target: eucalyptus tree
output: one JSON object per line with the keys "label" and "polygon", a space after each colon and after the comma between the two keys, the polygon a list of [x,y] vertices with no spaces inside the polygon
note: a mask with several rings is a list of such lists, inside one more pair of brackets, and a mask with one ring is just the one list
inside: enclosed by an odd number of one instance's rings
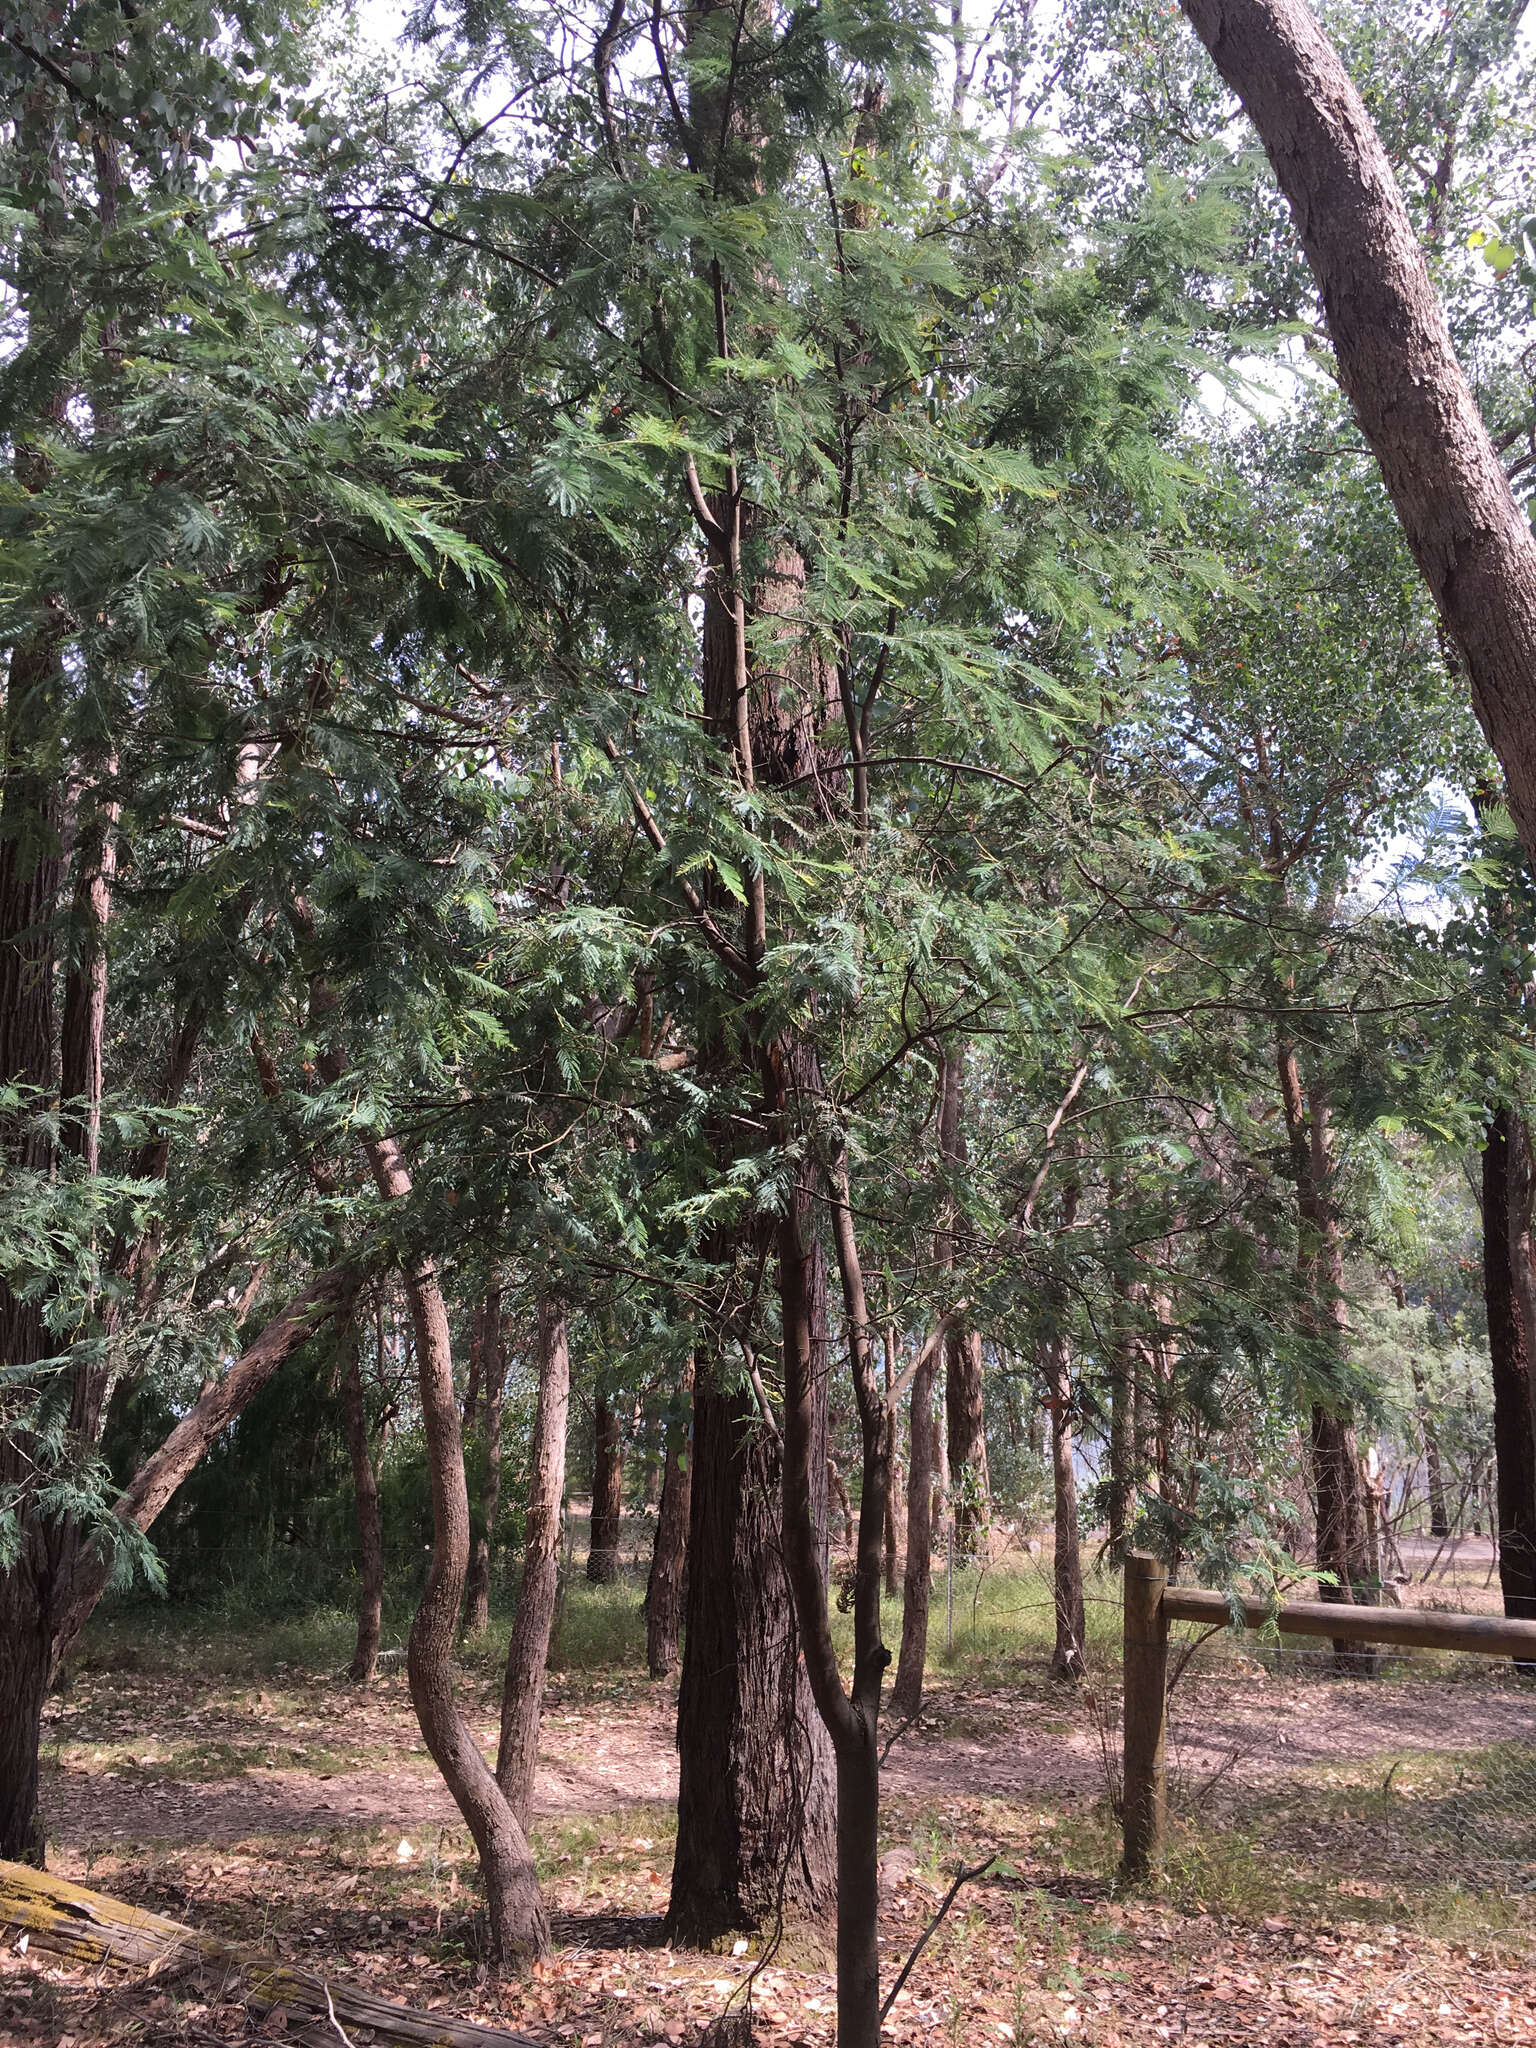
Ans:
{"label": "eucalyptus tree", "polygon": [[[1185,12],[1257,128],[1292,213],[1321,295],[1339,377],[1374,453],[1423,579],[1466,666],[1474,706],[1507,777],[1511,807],[1528,852],[1536,851],[1536,757],[1530,740],[1536,696],[1536,540],[1463,369],[1385,145],[1337,51],[1302,0],[1186,0]],[[1465,36],[1459,21],[1451,31],[1442,141],[1453,161],[1463,88],[1514,45],[1524,7],[1497,0]],[[1449,179],[1437,169],[1429,181],[1443,194]]]}

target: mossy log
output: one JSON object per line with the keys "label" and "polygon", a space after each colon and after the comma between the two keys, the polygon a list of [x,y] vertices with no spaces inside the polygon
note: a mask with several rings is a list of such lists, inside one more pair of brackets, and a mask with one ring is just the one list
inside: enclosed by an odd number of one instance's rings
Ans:
{"label": "mossy log", "polygon": [[194,1980],[202,1993],[237,2000],[261,2011],[282,2007],[291,2015],[314,2013],[321,2024],[314,2039],[326,2038],[337,2048],[340,2036],[363,2048],[362,2034],[404,2048],[536,2048],[530,2037],[390,2003],[359,1987],[299,1969],[28,1866],[0,1860],[0,1927],[26,1935],[29,1943],[83,1964],[140,1967],[157,1982]]}

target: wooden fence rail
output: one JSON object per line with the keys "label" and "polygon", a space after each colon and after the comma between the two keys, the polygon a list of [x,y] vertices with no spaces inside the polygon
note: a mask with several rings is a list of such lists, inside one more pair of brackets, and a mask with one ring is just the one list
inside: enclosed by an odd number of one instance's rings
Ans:
{"label": "wooden fence rail", "polygon": [[[1169,1623],[1176,1618],[1221,1628],[1234,1618],[1227,1596],[1212,1590],[1168,1586],[1166,1567],[1149,1553],[1131,1552],[1126,1559],[1124,1592],[1123,1831],[1122,1878],[1135,1883],[1154,1875],[1163,1863],[1166,1840],[1166,1672]],[[1420,1647],[1511,1658],[1536,1670],[1536,1621],[1329,1602],[1292,1602],[1275,1610],[1257,1599],[1240,1603],[1244,1626],[1256,1630],[1274,1624],[1280,1633],[1322,1637],[1335,1641]]]}

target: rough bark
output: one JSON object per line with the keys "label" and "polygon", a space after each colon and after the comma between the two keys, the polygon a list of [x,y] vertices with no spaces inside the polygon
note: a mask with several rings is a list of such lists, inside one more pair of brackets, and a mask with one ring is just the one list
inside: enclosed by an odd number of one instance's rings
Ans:
{"label": "rough bark", "polygon": [[1516,1277],[1511,1242],[1512,1110],[1501,1105],[1492,1116],[1482,1155],[1483,1278],[1492,1374],[1499,1571],[1506,1617],[1536,1619],[1536,1434],[1532,1405],[1532,1363]]}
{"label": "rough bark", "polygon": [[558,1587],[570,1390],[570,1362],[564,1303],[546,1296],[538,1310],[538,1382],[531,1448],[523,1564],[518,1603],[509,1645],[503,1685],[497,1779],[519,1823],[526,1827],[532,1802],[542,1701]]}
{"label": "rough bark", "polygon": [[622,1515],[622,1445],[618,1410],[605,1393],[599,1391],[594,1398],[594,1458],[591,1489],[590,1543],[586,1571],[588,1581],[598,1584],[612,1583],[617,1576]]}
{"label": "rough bark", "polygon": [[359,1583],[356,1638],[348,1676],[356,1683],[368,1683],[375,1673],[380,1640],[384,1578],[382,1534],[377,1480],[368,1433],[358,1329],[354,1318],[346,1333],[342,1362],[341,1396],[353,1481],[359,1557]]}
{"label": "rough bark", "polygon": [[[768,1431],[752,1393],[721,1384],[712,1363],[700,1358],[696,1380],[683,1663],[678,1715],[679,1780],[678,1838],[667,1921],[668,1938],[686,1945],[708,1945],[725,1933],[774,1919],[781,1902],[790,1912],[823,1913],[834,1903],[833,1788],[830,1747],[808,1687],[791,1593],[785,1577],[779,1532],[782,1479],[782,1440]],[[819,1378],[814,1498],[818,1545],[825,1543],[825,1374]]]}
{"label": "rough bark", "polygon": [[506,1371],[502,1334],[501,1289],[494,1286],[487,1290],[482,1319],[480,1355],[485,1463],[480,1502],[479,1533],[475,1536],[466,1585],[464,1632],[470,1637],[482,1635],[488,1627],[491,1572],[491,1544],[500,1502],[501,1476],[501,1420]]}
{"label": "rough bark", "polygon": [[[56,668],[51,650],[13,650],[0,733],[0,784],[0,1081],[26,1090],[20,1111],[0,1119],[0,1167],[47,1172],[54,1156],[46,1129],[32,1113],[48,1102],[55,1084],[54,952],[52,923],[63,874],[54,794],[27,757]],[[52,1669],[57,1536],[41,1524],[28,1503],[33,1467],[25,1429],[11,1422],[0,1437],[0,1488],[19,1499],[19,1544],[15,1561],[0,1576],[0,1856],[42,1864],[44,1842],[37,1810],[39,1718]],[[0,1281],[0,1359],[13,1371],[37,1364],[52,1353],[40,1299],[21,1299]]]}
{"label": "rough bark", "polygon": [[690,1358],[682,1381],[682,1405],[669,1419],[656,1531],[645,1604],[647,1628],[647,1664],[652,1678],[668,1677],[677,1667],[682,1613],[692,1479],[691,1416],[694,1369]]}
{"label": "rough bark", "polygon": [[1536,859],[1536,535],[1518,505],[1455,355],[1445,319],[1383,145],[1339,56],[1302,0],[1182,0],[1184,10],[1259,133],[1292,213],[1323,303],[1342,383],[1374,453],[1415,560],[1468,669],[1474,709],[1506,773],[1511,809],[1528,855]]}

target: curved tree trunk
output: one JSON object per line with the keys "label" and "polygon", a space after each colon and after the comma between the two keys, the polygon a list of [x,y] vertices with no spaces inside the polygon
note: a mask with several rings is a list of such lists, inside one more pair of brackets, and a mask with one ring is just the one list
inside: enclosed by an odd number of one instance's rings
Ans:
{"label": "curved tree trunk", "polygon": [[570,1391],[570,1362],[564,1303],[545,1297],[538,1309],[538,1383],[531,1449],[523,1570],[503,1684],[497,1779],[520,1824],[526,1828],[532,1803],[542,1702],[557,1595]]}
{"label": "curved tree trunk", "polygon": [[622,1445],[617,1408],[603,1392],[594,1395],[594,1463],[592,1472],[590,1542],[586,1573],[590,1583],[611,1584],[617,1576],[622,1515]]}
{"label": "curved tree trunk", "polygon": [[[549,1927],[524,1829],[483,1757],[454,1694],[453,1652],[469,1558],[470,1525],[460,1412],[454,1381],[450,1326],[433,1258],[420,1252],[403,1261],[401,1270],[416,1343],[417,1373],[432,1502],[433,1544],[426,1583],[408,1639],[407,1663],[411,1694],[424,1740],[474,1839],[487,1892],[488,1950],[494,1964],[518,1964],[548,1950]],[[413,1185],[403,1152],[393,1135],[364,1139],[364,1150],[380,1194],[387,1203],[408,1199]],[[309,994],[311,1023],[323,1029],[338,1000],[321,974],[314,973]],[[346,1072],[347,1058],[340,1041],[332,1037],[319,1059],[321,1074],[332,1085]],[[315,931],[307,905],[295,901],[293,922],[310,944]]]}
{"label": "curved tree trunk", "polygon": [[1381,139],[1334,48],[1302,0],[1181,0],[1185,12],[1255,125],[1291,210],[1321,295],[1342,382],[1380,467],[1412,554],[1468,669],[1474,708],[1507,777],[1511,809],[1528,855],[1536,860],[1536,536],[1515,498],[1454,352],[1446,322]]}
{"label": "curved tree trunk", "polygon": [[[419,1256],[403,1270],[416,1338],[419,1388],[428,1453],[433,1515],[433,1547],[427,1582],[408,1640],[408,1671],[412,1697],[423,1736],[475,1840],[486,1885],[490,1952],[496,1962],[517,1963],[547,1950],[550,1933],[533,1862],[521,1824],[485,1762],[457,1702],[453,1682],[453,1650],[469,1554],[469,1517],[458,1404],[454,1387],[449,1325],[432,1260]],[[378,1172],[382,1191],[388,1193],[396,1176],[387,1165]]]}
{"label": "curved tree trunk", "polygon": [[684,1590],[692,1474],[690,1436],[694,1368],[690,1358],[680,1390],[684,1404],[669,1418],[664,1467],[652,1561],[645,1600],[648,1669],[653,1679],[669,1676],[677,1666]]}
{"label": "curved tree trunk", "polygon": [[341,1396],[353,1481],[359,1550],[359,1589],[356,1639],[348,1676],[356,1683],[368,1683],[375,1674],[380,1639],[384,1577],[382,1535],[377,1478],[369,1441],[358,1328],[350,1319],[343,1341]]}

